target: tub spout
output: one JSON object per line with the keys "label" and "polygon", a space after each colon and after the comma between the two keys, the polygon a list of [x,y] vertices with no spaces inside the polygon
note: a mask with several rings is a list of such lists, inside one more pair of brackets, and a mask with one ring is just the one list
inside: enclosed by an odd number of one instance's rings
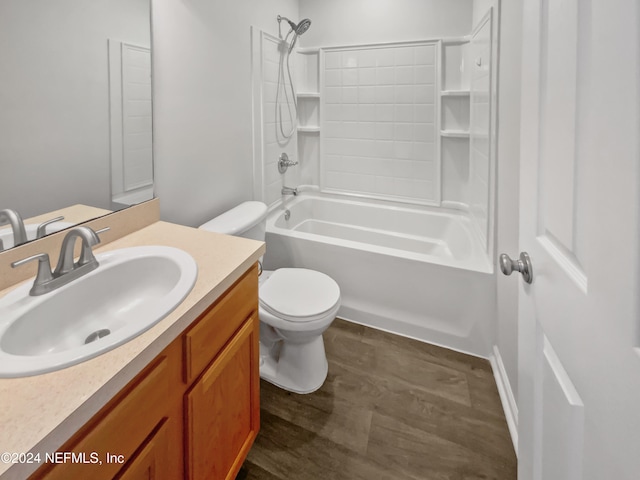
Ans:
{"label": "tub spout", "polygon": [[283,195],[291,195],[295,196],[299,193],[298,192],[297,188],[294,188],[283,186],[281,193]]}

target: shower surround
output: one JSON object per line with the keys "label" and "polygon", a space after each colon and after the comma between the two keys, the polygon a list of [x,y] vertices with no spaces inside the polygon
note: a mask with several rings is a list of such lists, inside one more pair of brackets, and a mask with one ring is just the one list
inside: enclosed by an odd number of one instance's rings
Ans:
{"label": "shower surround", "polygon": [[[293,64],[299,110],[297,132],[288,143],[278,143],[275,119],[274,68],[284,47],[280,40],[258,31],[253,31],[254,125],[254,196],[271,206],[267,229],[266,268],[293,266],[323,271],[337,280],[343,292],[343,305],[339,317],[484,357],[491,355],[495,294],[493,266],[493,203],[495,123],[495,32],[491,10],[467,36],[369,44],[298,48]],[[275,163],[283,151],[300,164],[281,176]],[[298,198],[283,197],[280,192],[283,186],[301,187]]]}

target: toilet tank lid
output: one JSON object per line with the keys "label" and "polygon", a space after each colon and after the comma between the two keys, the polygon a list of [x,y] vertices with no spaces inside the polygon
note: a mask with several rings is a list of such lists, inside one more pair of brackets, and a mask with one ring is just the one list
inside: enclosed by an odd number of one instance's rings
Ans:
{"label": "toilet tank lid", "polygon": [[200,226],[199,228],[209,231],[231,235],[237,235],[243,233],[263,220],[267,212],[267,206],[263,202],[257,201],[247,201],[225,212]]}

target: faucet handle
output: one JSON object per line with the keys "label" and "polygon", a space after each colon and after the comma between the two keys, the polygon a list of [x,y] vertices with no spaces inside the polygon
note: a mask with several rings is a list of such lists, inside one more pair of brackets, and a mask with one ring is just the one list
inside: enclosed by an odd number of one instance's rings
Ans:
{"label": "faucet handle", "polygon": [[39,239],[46,235],[46,227],[53,223],[63,220],[64,220],[65,216],[60,216],[46,221],[41,224],[37,227],[36,239]]}
{"label": "faucet handle", "polygon": [[53,280],[49,256],[47,253],[40,253],[12,263],[12,268],[16,268],[32,261],[38,260],[38,268],[37,275],[30,293],[39,290],[41,286]]}

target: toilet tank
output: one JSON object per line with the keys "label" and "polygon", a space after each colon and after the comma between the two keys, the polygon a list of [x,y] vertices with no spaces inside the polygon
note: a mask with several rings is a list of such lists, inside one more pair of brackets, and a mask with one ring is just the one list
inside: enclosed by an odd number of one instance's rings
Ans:
{"label": "toilet tank", "polygon": [[243,237],[261,241],[265,240],[267,206],[263,202],[255,201],[247,201],[225,212],[200,226],[199,228],[214,232]]}

